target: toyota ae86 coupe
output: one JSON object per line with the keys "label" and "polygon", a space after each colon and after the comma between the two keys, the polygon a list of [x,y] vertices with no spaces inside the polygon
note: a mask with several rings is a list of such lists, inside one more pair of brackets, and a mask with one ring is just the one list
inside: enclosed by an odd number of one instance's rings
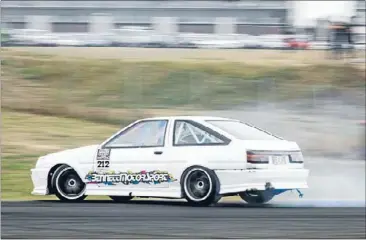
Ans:
{"label": "toyota ae86 coupe", "polygon": [[56,195],[61,201],[81,201],[90,195],[108,196],[116,202],[127,202],[135,197],[144,198],[184,198],[193,206],[207,206],[218,202],[222,197],[239,195],[245,202],[261,204],[269,201],[275,196],[289,190],[296,190],[308,188],[307,182],[309,170],[305,169],[303,155],[297,143],[283,139],[270,133],[246,123],[234,119],[204,116],[176,116],[172,117],[156,117],[137,120],[113,135],[100,144],[81,147],[49,154],[39,158],[34,169],[30,169],[34,187],[32,195]]}

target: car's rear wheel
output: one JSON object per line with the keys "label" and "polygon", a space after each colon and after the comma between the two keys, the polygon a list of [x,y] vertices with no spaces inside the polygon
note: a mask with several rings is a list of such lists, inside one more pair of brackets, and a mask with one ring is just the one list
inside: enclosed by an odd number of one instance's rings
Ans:
{"label": "car's rear wheel", "polygon": [[120,203],[125,203],[133,199],[133,197],[129,196],[108,196],[114,201]]}
{"label": "car's rear wheel", "polygon": [[64,165],[56,170],[53,175],[52,181],[52,185],[55,191],[55,195],[62,201],[81,201],[88,197],[84,194],[86,189],[86,184],[82,180],[74,169],[68,166]]}
{"label": "car's rear wheel", "polygon": [[221,197],[217,192],[219,185],[217,178],[215,174],[212,170],[202,167],[196,166],[198,167],[192,167],[186,170],[183,174],[181,183],[182,185],[183,193],[185,198],[191,205],[196,206],[206,206],[217,203],[221,198]]}
{"label": "car's rear wheel", "polygon": [[263,204],[269,202],[275,196],[269,191],[247,191],[239,193],[239,196],[246,202],[250,204]]}

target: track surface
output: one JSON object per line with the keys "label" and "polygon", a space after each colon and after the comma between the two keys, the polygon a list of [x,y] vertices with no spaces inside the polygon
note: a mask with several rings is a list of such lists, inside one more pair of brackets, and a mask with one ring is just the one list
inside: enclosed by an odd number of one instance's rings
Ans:
{"label": "track surface", "polygon": [[306,207],[294,208],[272,205],[265,207],[255,207],[240,203],[220,203],[215,206],[203,208],[188,207],[185,203],[172,201],[136,201],[126,204],[118,204],[111,201],[88,201],[81,203],[66,204],[55,201],[35,201],[31,202],[2,202],[2,238],[131,238],[269,238],[365,238],[365,208],[350,207],[346,208],[310,208]]}

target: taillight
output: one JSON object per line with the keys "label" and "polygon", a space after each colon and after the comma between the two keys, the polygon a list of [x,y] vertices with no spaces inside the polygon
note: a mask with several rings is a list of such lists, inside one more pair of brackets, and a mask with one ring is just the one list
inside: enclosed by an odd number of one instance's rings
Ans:
{"label": "taillight", "polygon": [[265,155],[263,154],[257,153],[250,151],[248,151],[247,154],[247,161],[248,163],[257,164],[268,164],[269,162],[269,155]]}
{"label": "taillight", "polygon": [[303,156],[301,152],[294,152],[290,154],[289,162],[292,163],[303,163],[304,161]]}
{"label": "taillight", "polygon": [[289,163],[298,164],[304,163],[303,155],[302,155],[301,151],[295,151],[297,152],[291,151],[256,151],[250,150],[252,151],[247,151],[247,161],[248,163],[257,164],[267,164],[271,163],[276,165]]}

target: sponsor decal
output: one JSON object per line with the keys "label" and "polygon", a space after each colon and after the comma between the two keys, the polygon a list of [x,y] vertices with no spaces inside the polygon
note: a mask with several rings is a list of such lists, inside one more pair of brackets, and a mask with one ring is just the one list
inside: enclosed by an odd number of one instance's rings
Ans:
{"label": "sponsor decal", "polygon": [[110,158],[111,150],[109,149],[98,149],[97,156],[97,167],[100,168],[109,168],[110,162]]}
{"label": "sponsor decal", "polygon": [[101,173],[102,172],[89,172],[84,179],[88,180],[87,184],[98,184],[113,185],[120,184],[129,185],[134,184],[134,185],[142,183],[149,184],[155,184],[168,183],[178,181],[172,175],[165,171],[153,170],[155,171],[148,171],[133,172],[129,171],[125,172],[115,172],[113,171]]}

